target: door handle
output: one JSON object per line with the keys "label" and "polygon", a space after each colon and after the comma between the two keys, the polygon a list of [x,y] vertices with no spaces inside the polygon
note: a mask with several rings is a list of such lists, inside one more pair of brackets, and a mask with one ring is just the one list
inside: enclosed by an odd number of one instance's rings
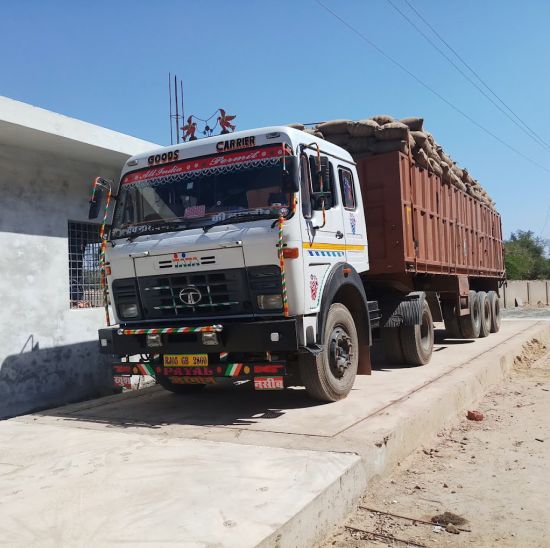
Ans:
{"label": "door handle", "polygon": [[344,235],[341,231],[338,230],[335,235],[337,237],[335,238],[341,239],[345,236]]}

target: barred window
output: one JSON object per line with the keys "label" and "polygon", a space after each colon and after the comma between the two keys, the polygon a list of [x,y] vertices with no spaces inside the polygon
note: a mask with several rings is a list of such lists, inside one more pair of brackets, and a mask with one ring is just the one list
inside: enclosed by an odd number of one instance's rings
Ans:
{"label": "barred window", "polygon": [[68,221],[68,240],[70,295],[70,308],[80,308],[101,307],[103,302],[100,277],[99,258],[101,241],[99,233],[100,229],[100,224]]}

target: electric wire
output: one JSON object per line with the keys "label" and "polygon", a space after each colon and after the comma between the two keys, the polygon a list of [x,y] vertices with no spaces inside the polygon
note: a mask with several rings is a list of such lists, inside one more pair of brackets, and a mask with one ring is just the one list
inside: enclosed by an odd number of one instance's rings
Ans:
{"label": "electric wire", "polygon": [[481,77],[476,70],[471,67],[462,57],[421,14],[409,0],[404,0],[405,2],[410,8],[430,29],[441,41],[480,82],[529,132],[548,147],[550,148],[550,145],[521,119],[504,101],[496,93]]}
{"label": "electric wire", "polygon": [[518,122],[500,105],[474,80],[457,65],[434,41],[391,0],[386,0],[410,25],[414,27],[417,32],[422,35],[431,46],[435,49],[467,80],[503,114],[522,131],[544,149],[550,153],[550,146],[543,139],[539,137],[522,121]]}
{"label": "electric wire", "polygon": [[377,51],[381,55],[395,65],[412,78],[419,84],[430,92],[451,108],[484,132],[513,152],[524,159],[547,173],[550,173],[550,169],[531,158],[514,147],[487,128],[479,123],[473,118],[446,98],[440,93],[427,84],[397,60],[388,54],[375,43],[362,33],[342,18],[325,4],[319,0],[314,1],[339,21],[346,27]]}

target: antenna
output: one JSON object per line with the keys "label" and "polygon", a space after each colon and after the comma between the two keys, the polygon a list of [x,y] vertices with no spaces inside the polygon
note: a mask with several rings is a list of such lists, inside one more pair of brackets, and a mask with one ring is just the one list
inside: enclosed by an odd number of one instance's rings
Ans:
{"label": "antenna", "polygon": [[175,102],[175,106],[176,112],[175,116],[176,122],[176,141],[179,145],[179,121],[178,100],[178,94],[177,77],[178,76],[174,75],[174,84]]}
{"label": "antenna", "polygon": [[170,140],[172,146],[173,144],[173,130],[172,109],[172,101],[171,80],[171,73],[169,73],[169,109],[170,129]]}

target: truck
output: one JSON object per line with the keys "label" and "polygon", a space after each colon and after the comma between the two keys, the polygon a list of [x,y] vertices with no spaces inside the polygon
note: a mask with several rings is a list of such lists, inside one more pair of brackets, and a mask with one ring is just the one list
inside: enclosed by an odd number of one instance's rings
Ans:
{"label": "truck", "polygon": [[380,340],[389,362],[418,366],[429,362],[434,346],[434,322],[444,322],[447,337],[475,339],[500,330],[499,290],[505,279],[501,222],[497,211],[416,162],[411,154],[400,150],[355,158],[342,147],[310,133],[283,125],[225,134],[169,146],[131,157],[125,164],[119,181],[100,185],[91,203],[90,218],[97,217],[107,186],[112,200],[104,215],[107,226],[103,267],[115,324],[99,330],[100,351],[112,357],[114,377],[123,386],[130,375],[151,375],[163,388],[178,394],[197,392],[210,384],[249,381],[256,390],[279,390],[292,385],[303,386],[314,400],[333,402],[349,395],[357,375],[371,373],[370,351],[374,340]]}

